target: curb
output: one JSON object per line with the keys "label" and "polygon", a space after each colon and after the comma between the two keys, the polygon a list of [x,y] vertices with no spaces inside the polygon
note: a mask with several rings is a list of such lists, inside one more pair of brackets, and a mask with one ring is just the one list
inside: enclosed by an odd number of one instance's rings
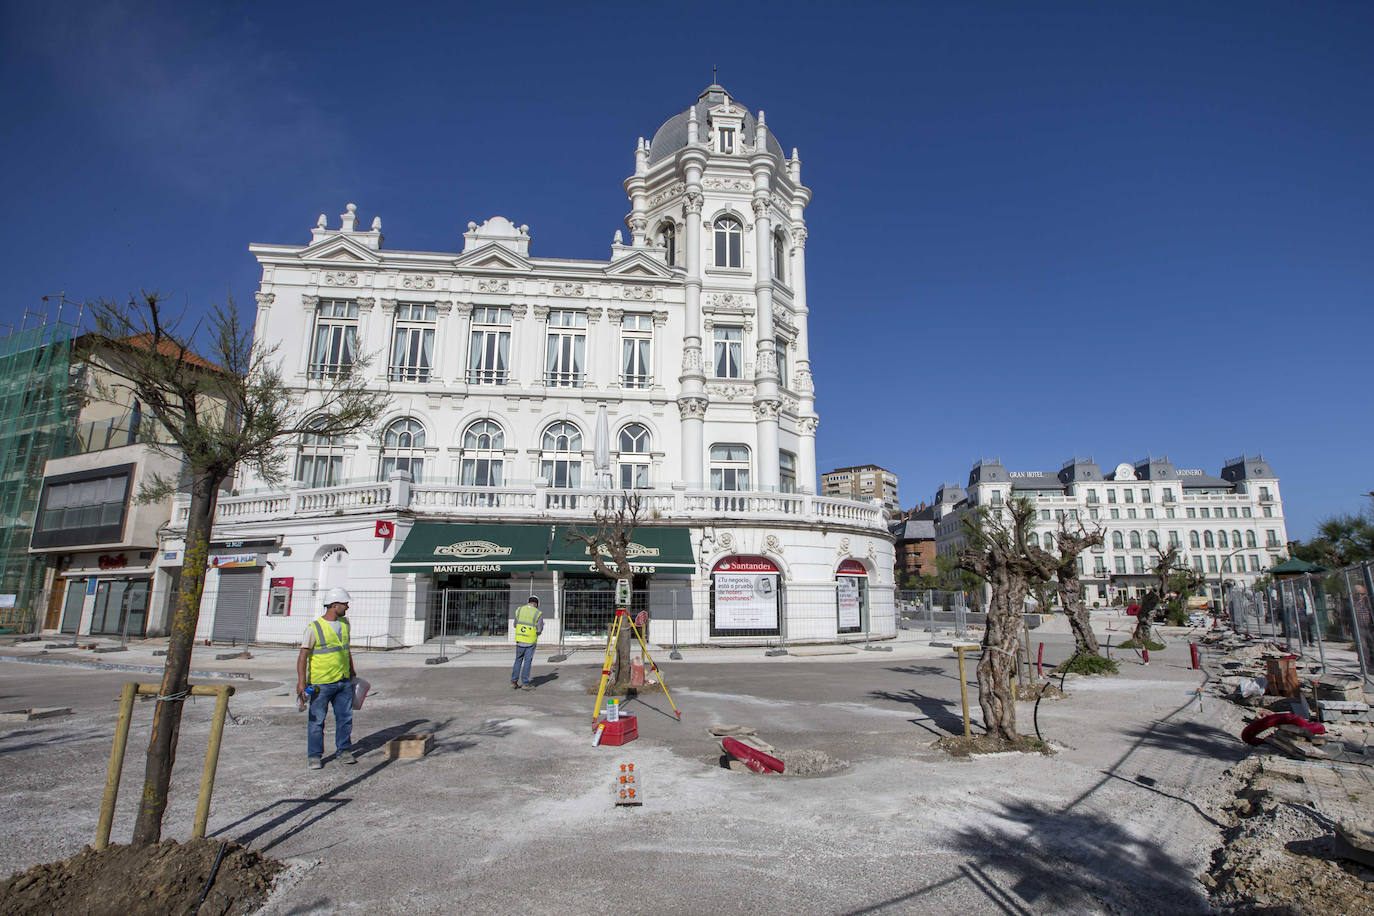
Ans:
{"label": "curb", "polygon": [[[75,667],[96,670],[143,672],[148,673],[162,673],[165,669],[161,666],[149,666],[94,662],[85,660],[27,657],[0,655],[0,661]],[[216,672],[200,670],[191,670],[187,676],[212,679],[252,679],[252,674],[245,672]]]}

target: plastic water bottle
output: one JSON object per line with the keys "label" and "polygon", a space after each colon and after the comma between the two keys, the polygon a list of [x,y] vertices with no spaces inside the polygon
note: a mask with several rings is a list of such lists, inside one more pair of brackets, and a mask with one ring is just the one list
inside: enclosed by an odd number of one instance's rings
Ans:
{"label": "plastic water bottle", "polygon": [[310,702],[319,688],[315,685],[311,684],[306,687],[302,695],[298,696],[298,707],[300,711],[305,711],[308,707]]}

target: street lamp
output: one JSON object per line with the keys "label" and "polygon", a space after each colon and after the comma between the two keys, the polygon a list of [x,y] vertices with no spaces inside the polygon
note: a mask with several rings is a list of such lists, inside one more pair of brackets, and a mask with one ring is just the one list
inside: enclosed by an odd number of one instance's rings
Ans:
{"label": "street lamp", "polygon": [[1240,546],[1223,557],[1219,565],[1219,571],[1218,576],[1220,585],[1219,590],[1220,599],[1219,602],[1219,612],[1224,615],[1225,613],[1225,581],[1222,576],[1226,562],[1228,561],[1239,552],[1248,548]]}

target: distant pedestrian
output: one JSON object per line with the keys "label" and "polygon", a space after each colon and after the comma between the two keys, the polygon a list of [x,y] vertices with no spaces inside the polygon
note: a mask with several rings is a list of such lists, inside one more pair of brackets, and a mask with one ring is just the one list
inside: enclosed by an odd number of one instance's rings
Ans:
{"label": "distant pedestrian", "polygon": [[515,614],[515,631],[516,653],[511,675],[511,685],[513,689],[533,689],[529,679],[538,636],[542,633],[543,625],[542,613],[539,608],[539,599],[535,596],[530,596],[527,603],[518,608]]}
{"label": "distant pedestrian", "polygon": [[345,618],[351,599],[345,588],[331,588],[324,597],[325,613],[305,628],[297,663],[297,696],[304,696],[308,685],[314,688],[309,700],[307,731],[308,766],[312,769],[322,769],[323,733],[326,716],[331,705],[334,713],[336,758],[345,764],[356,764],[351,741],[353,710],[353,680],[355,672],[351,656],[349,624]]}

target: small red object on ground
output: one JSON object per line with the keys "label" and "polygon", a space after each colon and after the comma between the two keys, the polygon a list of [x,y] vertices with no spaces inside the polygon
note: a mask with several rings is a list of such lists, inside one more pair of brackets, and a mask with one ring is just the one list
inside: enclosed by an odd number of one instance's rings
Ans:
{"label": "small red object on ground", "polygon": [[1198,647],[1196,643],[1190,643],[1190,651],[1192,664],[1192,668],[1196,670],[1200,669],[1200,656]]}
{"label": "small red object on ground", "polygon": [[637,739],[637,720],[635,716],[622,713],[617,721],[606,721],[597,727],[603,728],[600,744],[614,746],[619,746]]}
{"label": "small red object on ground", "polygon": [[1241,738],[1245,743],[1256,746],[1262,744],[1264,739],[1257,737],[1259,733],[1282,724],[1292,725],[1304,729],[1313,735],[1322,735],[1326,733],[1325,727],[1319,723],[1314,723],[1292,713],[1276,713],[1259,718],[1245,727],[1241,734]]}
{"label": "small red object on ground", "polygon": [[752,770],[759,773],[775,772],[780,773],[784,771],[784,765],[783,761],[732,737],[724,737],[722,741],[722,748],[734,758],[741,761]]}

